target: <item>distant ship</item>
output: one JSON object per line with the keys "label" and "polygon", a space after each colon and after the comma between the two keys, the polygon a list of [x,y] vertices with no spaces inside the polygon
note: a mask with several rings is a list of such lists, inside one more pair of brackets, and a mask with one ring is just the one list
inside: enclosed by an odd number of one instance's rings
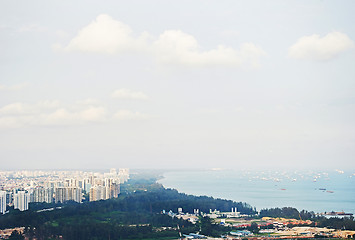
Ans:
{"label": "distant ship", "polygon": [[336,212],[332,211],[333,212],[328,212],[316,214],[318,216],[323,216],[327,218],[335,217],[340,218],[349,218],[353,216],[353,214],[351,213],[345,213],[344,211],[340,212]]}

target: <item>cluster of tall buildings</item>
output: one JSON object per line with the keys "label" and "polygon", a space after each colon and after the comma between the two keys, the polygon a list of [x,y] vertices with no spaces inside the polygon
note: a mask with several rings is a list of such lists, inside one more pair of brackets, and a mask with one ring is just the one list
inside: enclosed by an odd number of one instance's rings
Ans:
{"label": "cluster of tall buildings", "polygon": [[[129,179],[129,169],[119,169],[118,173],[116,169],[112,169],[107,173],[74,171],[76,172],[66,171],[57,172],[53,171],[49,173],[41,171],[38,175],[25,171],[26,175],[21,175],[17,172],[0,172],[0,213],[5,215],[8,206],[13,206],[13,208],[22,211],[27,210],[30,202],[49,203],[63,203],[67,201],[74,201],[80,203],[83,201],[84,195],[91,201],[104,200],[112,198],[117,198],[120,193],[120,185]],[[31,177],[26,177],[28,175]]]}
{"label": "cluster of tall buildings", "polygon": [[19,209],[20,211],[24,211],[28,209],[28,204],[30,201],[29,193],[25,191],[18,191],[14,192],[0,191],[0,211],[1,215],[6,213],[7,205],[13,205],[14,209]]}
{"label": "cluster of tall buildings", "polygon": [[47,188],[41,187],[37,187],[32,189],[32,194],[30,194],[30,202],[42,202],[51,203],[53,202],[54,188]]}
{"label": "cluster of tall buildings", "polygon": [[113,198],[117,198],[120,192],[120,184],[115,182],[113,179],[105,179],[108,180],[102,183],[104,184],[99,184],[95,185],[90,188],[89,197],[90,201],[106,200],[107,199]]}
{"label": "cluster of tall buildings", "polygon": [[83,194],[82,188],[74,187],[59,187],[55,189],[55,202],[57,203],[61,203],[72,200],[73,201],[80,203],[82,202]]}
{"label": "cluster of tall buildings", "polygon": [[104,178],[101,178],[91,179],[91,183],[89,193],[89,200],[92,201],[104,200],[112,198],[117,198],[120,192],[120,183],[122,183],[128,180],[129,176],[129,171],[128,169],[124,169],[120,168],[118,174],[116,170],[117,169],[110,169],[110,173],[108,173],[104,174]]}

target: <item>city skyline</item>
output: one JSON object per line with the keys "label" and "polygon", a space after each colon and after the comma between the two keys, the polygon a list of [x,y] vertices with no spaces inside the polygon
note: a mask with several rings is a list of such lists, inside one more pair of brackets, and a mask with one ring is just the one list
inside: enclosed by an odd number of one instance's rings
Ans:
{"label": "city skyline", "polygon": [[128,168],[291,168],[311,168],[355,170],[355,94],[355,30],[353,26],[355,3],[351,1],[228,1],[221,3],[210,1],[107,1],[103,4],[92,1],[48,1],[0,2],[0,151],[2,170],[25,169],[102,169],[118,166]]}
{"label": "city skyline", "polygon": [[[105,172],[65,171],[0,171],[0,183],[1,187],[0,196],[0,214],[6,214],[10,208],[19,209],[19,211],[25,211],[29,209],[29,204],[32,203],[62,204],[71,201],[82,203],[86,201],[94,201],[105,200],[119,197],[121,184],[125,183],[129,178],[129,169],[125,168],[121,168],[117,171],[115,168],[111,168],[109,172]],[[52,211],[56,208],[48,208],[41,211]]]}

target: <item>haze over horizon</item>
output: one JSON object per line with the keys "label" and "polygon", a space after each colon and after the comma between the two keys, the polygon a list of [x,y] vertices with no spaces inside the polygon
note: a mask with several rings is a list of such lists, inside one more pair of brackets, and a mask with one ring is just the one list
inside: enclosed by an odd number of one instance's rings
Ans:
{"label": "haze over horizon", "polygon": [[3,169],[102,169],[114,167],[143,168],[272,168],[311,168],[355,170],[355,54],[354,1],[280,1],[179,1],[79,1],[22,1],[2,1],[0,5],[0,160]]}

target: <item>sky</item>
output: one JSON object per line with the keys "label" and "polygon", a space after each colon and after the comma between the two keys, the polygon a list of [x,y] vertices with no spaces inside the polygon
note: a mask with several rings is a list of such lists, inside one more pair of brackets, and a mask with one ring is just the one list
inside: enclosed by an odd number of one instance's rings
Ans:
{"label": "sky", "polygon": [[56,0],[50,1],[39,0],[29,1],[0,1],[0,169],[87,169],[119,167],[138,168],[290,168],[355,169],[355,15],[355,1],[306,0],[240,1],[181,0],[81,1]]}

